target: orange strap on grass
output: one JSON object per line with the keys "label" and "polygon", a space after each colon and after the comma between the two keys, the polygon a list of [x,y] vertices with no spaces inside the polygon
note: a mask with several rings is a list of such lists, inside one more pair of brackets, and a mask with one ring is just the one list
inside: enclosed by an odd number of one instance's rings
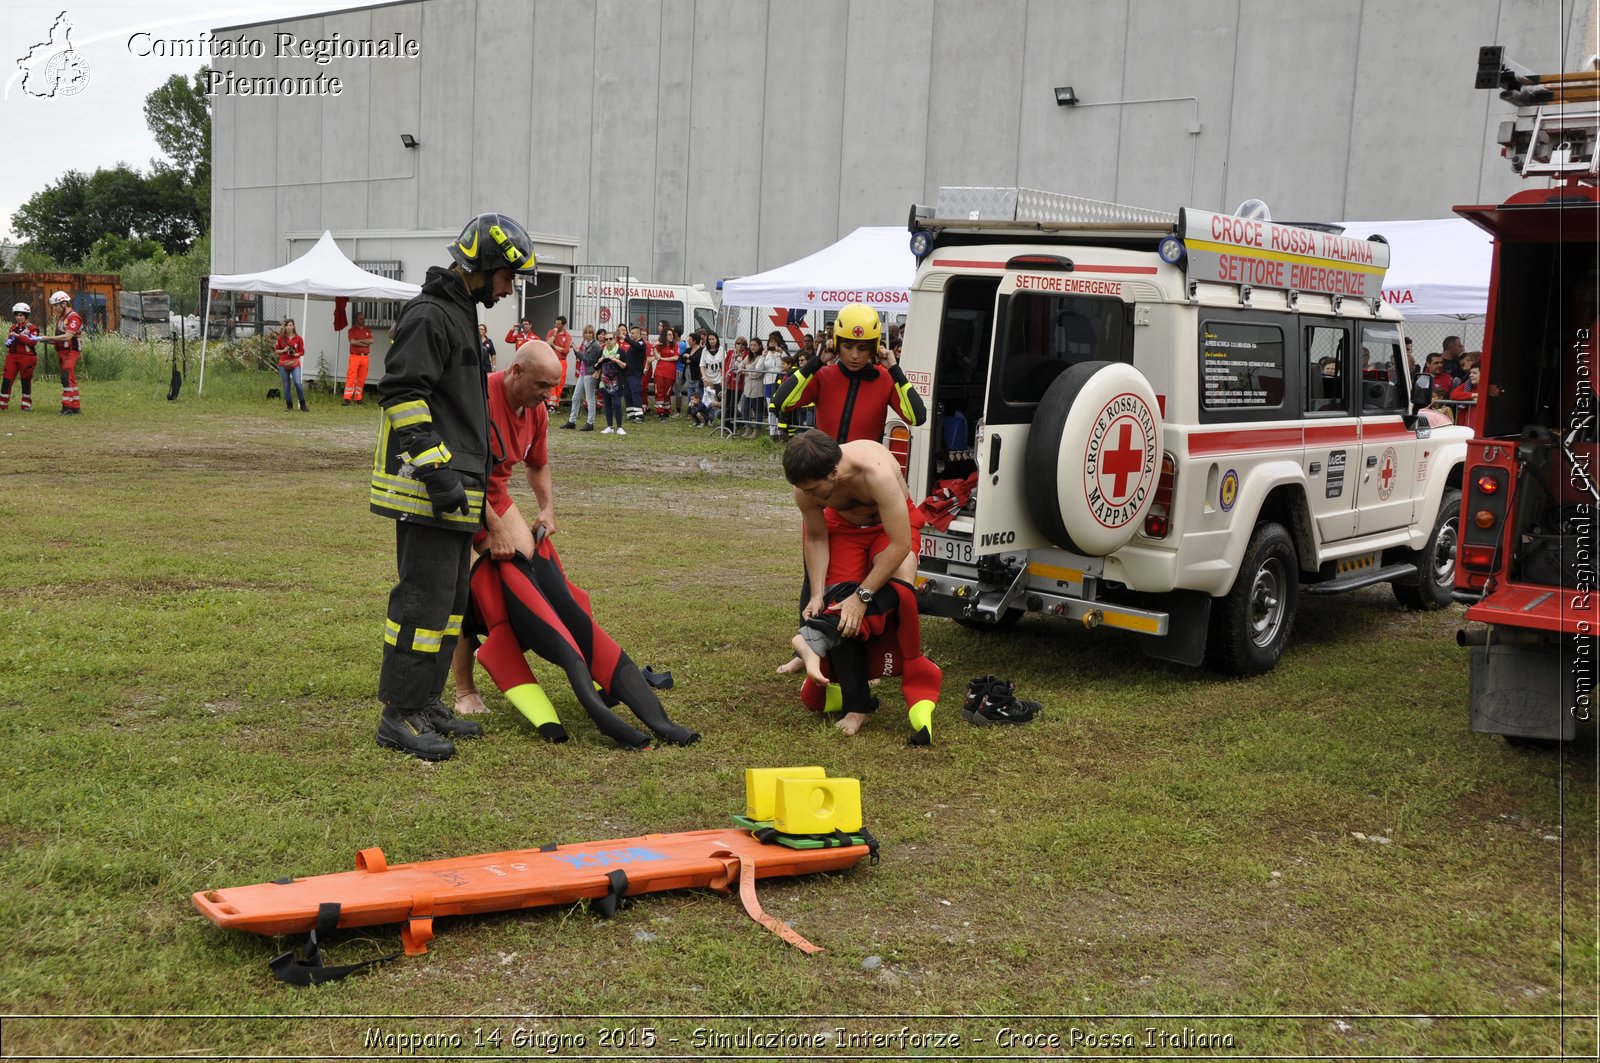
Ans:
{"label": "orange strap on grass", "polygon": [[710,855],[723,860],[724,874],[710,883],[712,888],[727,891],[734,879],[738,879],[740,899],[747,914],[758,923],[807,955],[811,955],[822,951],[821,947],[814,945],[787,924],[764,912],[756,894],[756,867],[747,856],[723,850]]}

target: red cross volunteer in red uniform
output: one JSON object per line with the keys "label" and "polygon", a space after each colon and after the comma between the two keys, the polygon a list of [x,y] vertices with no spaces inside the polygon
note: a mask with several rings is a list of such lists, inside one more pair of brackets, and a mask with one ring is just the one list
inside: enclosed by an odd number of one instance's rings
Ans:
{"label": "red cross volunteer in red uniform", "polygon": [[9,408],[12,387],[15,380],[21,378],[21,412],[29,412],[32,406],[31,385],[37,360],[36,345],[39,339],[38,328],[30,321],[31,309],[28,303],[18,302],[12,308],[14,319],[6,341],[3,386],[0,390],[0,413]]}
{"label": "red cross volunteer in red uniform", "polygon": [[51,312],[57,315],[54,320],[55,333],[40,337],[41,341],[52,343],[56,348],[62,382],[61,415],[76,415],[81,413],[81,402],[75,367],[81,353],[81,335],[84,325],[82,318],[71,305],[71,297],[67,292],[58,290],[49,297]]}
{"label": "red cross volunteer in red uniform", "polygon": [[547,402],[548,408],[552,411],[558,408],[566,384],[569,354],[573,343],[573,337],[567,327],[567,319],[563,316],[557,316],[555,327],[547,332],[546,341],[557,355],[560,366],[560,378],[556,388]]}
{"label": "red cross volunteer in red uniform", "polygon": [[361,404],[369,370],[369,359],[374,332],[366,325],[366,318],[363,312],[357,311],[348,334],[349,357],[342,405]]}

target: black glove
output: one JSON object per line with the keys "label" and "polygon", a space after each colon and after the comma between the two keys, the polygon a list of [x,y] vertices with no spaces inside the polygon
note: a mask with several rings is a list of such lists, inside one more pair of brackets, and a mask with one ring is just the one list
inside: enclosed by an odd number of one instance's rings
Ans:
{"label": "black glove", "polygon": [[459,473],[447,466],[437,465],[418,472],[418,477],[423,482],[436,515],[440,516],[457,511],[463,515],[469,515],[471,507]]}

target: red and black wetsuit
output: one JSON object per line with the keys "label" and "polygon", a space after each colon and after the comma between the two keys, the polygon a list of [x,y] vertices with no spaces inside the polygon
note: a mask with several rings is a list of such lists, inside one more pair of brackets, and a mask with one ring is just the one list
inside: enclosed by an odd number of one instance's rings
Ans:
{"label": "red and black wetsuit", "polygon": [[881,443],[889,410],[893,411],[911,426],[920,425],[926,418],[926,407],[898,364],[888,368],[870,364],[857,371],[848,370],[837,361],[826,365],[816,356],[780,386],[773,399],[782,414],[815,402],[817,409],[816,427],[834,437],[840,444],[861,438]]}

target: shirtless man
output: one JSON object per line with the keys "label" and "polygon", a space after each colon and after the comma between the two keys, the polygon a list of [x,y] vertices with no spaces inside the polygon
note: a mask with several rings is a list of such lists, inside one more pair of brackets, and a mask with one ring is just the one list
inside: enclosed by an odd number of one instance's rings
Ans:
{"label": "shirtless man", "polygon": [[[792,641],[812,682],[825,687],[830,681],[821,666],[824,654],[829,654],[840,681],[844,713],[837,725],[847,735],[855,735],[874,707],[866,682],[863,625],[870,611],[880,617],[897,604],[898,594],[888,586],[895,579],[912,586],[915,576],[918,538],[907,486],[894,455],[876,441],[859,440],[840,445],[826,433],[813,429],[797,435],[786,447],[782,465],[803,519],[803,548],[811,595],[802,611],[808,627]],[[830,604],[827,590],[840,584],[854,584],[852,592]],[[928,726],[917,717],[931,711],[932,703],[919,701],[926,711],[913,710],[914,730]],[[835,618],[819,631],[812,618]],[[861,657],[860,675],[847,658]],[[901,622],[916,623],[914,611]]]}

